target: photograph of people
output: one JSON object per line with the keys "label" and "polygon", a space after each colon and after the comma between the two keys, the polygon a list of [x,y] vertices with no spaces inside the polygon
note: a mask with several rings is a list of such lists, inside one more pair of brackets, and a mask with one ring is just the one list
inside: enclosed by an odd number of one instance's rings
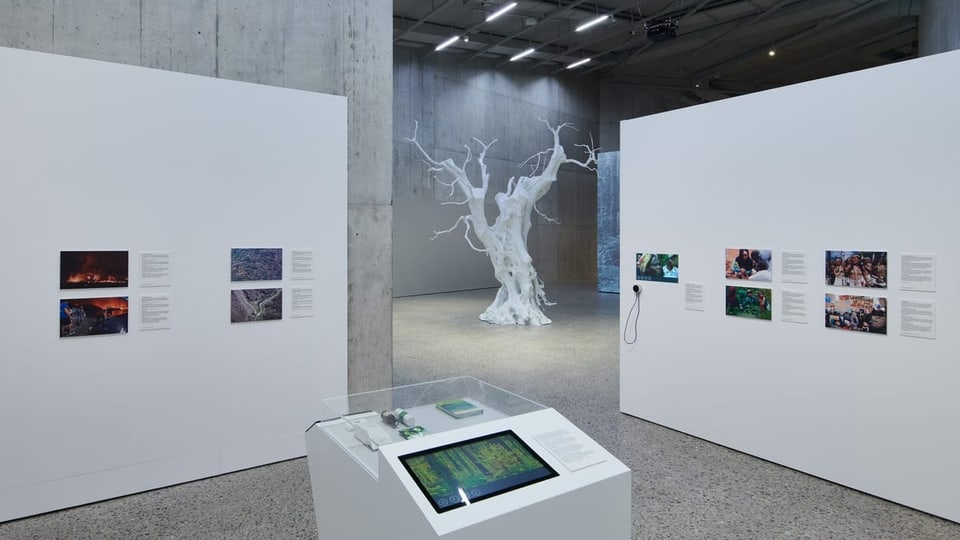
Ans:
{"label": "photograph of people", "polygon": [[771,309],[771,302],[773,294],[771,289],[733,286],[726,286],[726,315],[766,320],[771,320],[772,316]]}
{"label": "photograph of people", "polygon": [[667,279],[678,279],[679,274],[678,263],[678,258],[675,254],[669,256],[663,266],[663,277]]}
{"label": "photograph of people", "polygon": [[107,334],[126,334],[128,327],[128,297],[105,297],[99,298],[60,299],[60,337],[89,336]]}
{"label": "photograph of people", "polygon": [[886,334],[886,299],[862,296],[828,294],[825,297],[825,327],[836,329],[882,334]]}
{"label": "photograph of people", "polygon": [[744,248],[726,248],[726,259],[725,274],[727,279],[743,279],[766,282],[772,281],[772,251],[768,249]]}
{"label": "photograph of people", "polygon": [[847,251],[827,251],[825,258],[825,281],[826,285],[874,288],[887,288],[887,277],[886,273],[887,259],[887,252]]}
{"label": "photograph of people", "polygon": [[636,264],[637,268],[636,279],[646,281],[656,281],[677,283],[679,278],[678,254],[637,253],[636,258]]}

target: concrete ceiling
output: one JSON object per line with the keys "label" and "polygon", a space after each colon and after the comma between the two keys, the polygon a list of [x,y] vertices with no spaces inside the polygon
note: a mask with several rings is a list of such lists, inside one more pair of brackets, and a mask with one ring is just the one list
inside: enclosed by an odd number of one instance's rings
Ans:
{"label": "concrete ceiling", "polygon": [[[523,69],[562,73],[663,92],[680,93],[701,102],[880,65],[917,56],[919,0],[630,0],[518,0],[515,8],[490,23],[485,17],[513,0],[394,0],[394,45],[421,50],[423,55],[454,55],[464,63],[486,59],[498,66],[511,65],[510,58],[531,47],[537,51],[511,64]],[[675,27],[676,37],[657,42],[648,36],[648,29]],[[574,31],[577,26],[605,13],[613,18],[581,32]],[[441,51],[435,51],[436,46],[453,35],[467,36]],[[591,58],[587,64],[568,70],[568,65],[584,58]]]}

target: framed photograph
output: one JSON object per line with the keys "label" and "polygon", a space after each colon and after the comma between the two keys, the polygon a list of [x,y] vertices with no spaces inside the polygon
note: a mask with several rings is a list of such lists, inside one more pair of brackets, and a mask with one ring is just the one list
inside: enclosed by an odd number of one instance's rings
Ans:
{"label": "framed photograph", "polygon": [[772,308],[773,294],[771,289],[735,286],[726,286],[726,315],[764,320],[772,320]]}
{"label": "framed photograph", "polygon": [[662,282],[677,283],[679,278],[679,263],[678,254],[646,253],[636,253],[636,279],[639,281],[657,281]]}
{"label": "framed photograph", "polygon": [[726,279],[747,280],[762,282],[771,282],[773,269],[772,256],[772,251],[768,249],[746,248],[727,248],[725,259],[725,275]]}
{"label": "framed photograph", "polygon": [[129,251],[60,251],[60,289],[115,288],[127,287],[129,283]]}
{"label": "framed photograph", "polygon": [[850,251],[828,250],[825,254],[825,285],[868,288],[887,288],[887,252],[871,251]]}
{"label": "framed photograph", "polygon": [[128,330],[128,297],[110,297],[67,299],[60,299],[60,338],[66,337],[87,336],[109,334],[126,334]]}
{"label": "framed photograph", "polygon": [[282,288],[262,288],[260,289],[240,289],[231,291],[231,323],[250,322],[273,320],[282,320]]}
{"label": "framed photograph", "polygon": [[282,279],[282,248],[231,248],[231,282],[248,281],[273,281]]}
{"label": "framed photograph", "polygon": [[887,298],[850,295],[842,295],[827,293],[825,297],[825,327],[835,329],[880,334],[887,334]]}

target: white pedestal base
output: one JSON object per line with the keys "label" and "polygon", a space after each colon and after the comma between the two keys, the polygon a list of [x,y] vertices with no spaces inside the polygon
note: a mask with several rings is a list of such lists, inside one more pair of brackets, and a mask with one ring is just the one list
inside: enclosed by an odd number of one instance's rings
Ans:
{"label": "white pedestal base", "polygon": [[[356,441],[356,445],[329,435],[341,420],[316,424],[307,431],[307,450],[318,528],[321,538],[344,539],[371,539],[388,538],[409,539],[482,540],[514,538],[561,540],[601,539],[608,540],[628,540],[631,536],[631,478],[629,469],[553,409],[545,409],[521,415],[497,419],[416,439],[385,445],[378,452],[378,476],[374,476],[353,454],[371,451]],[[510,429],[556,471],[559,476],[440,514],[435,511],[397,458],[401,455],[502,431]],[[568,459],[566,464],[538,440],[544,435],[559,431],[568,432],[597,463],[581,468]]]}

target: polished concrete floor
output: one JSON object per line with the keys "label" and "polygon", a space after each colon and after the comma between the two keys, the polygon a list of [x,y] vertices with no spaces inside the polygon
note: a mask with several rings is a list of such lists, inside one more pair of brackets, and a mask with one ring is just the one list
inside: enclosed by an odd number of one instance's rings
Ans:
{"label": "polished concrete floor", "polygon": [[[960,525],[857,492],[618,412],[618,296],[595,293],[590,285],[556,284],[547,287],[548,296],[559,304],[546,310],[555,323],[544,327],[494,327],[475,318],[493,298],[494,291],[486,290],[396,299],[394,306],[395,384],[404,384],[461,375],[472,375],[557,409],[619,457],[633,472],[633,538],[654,539],[960,539]],[[316,529],[305,459],[299,459],[0,525],[0,539],[158,538],[163,539],[198,538],[327,538]]]}

